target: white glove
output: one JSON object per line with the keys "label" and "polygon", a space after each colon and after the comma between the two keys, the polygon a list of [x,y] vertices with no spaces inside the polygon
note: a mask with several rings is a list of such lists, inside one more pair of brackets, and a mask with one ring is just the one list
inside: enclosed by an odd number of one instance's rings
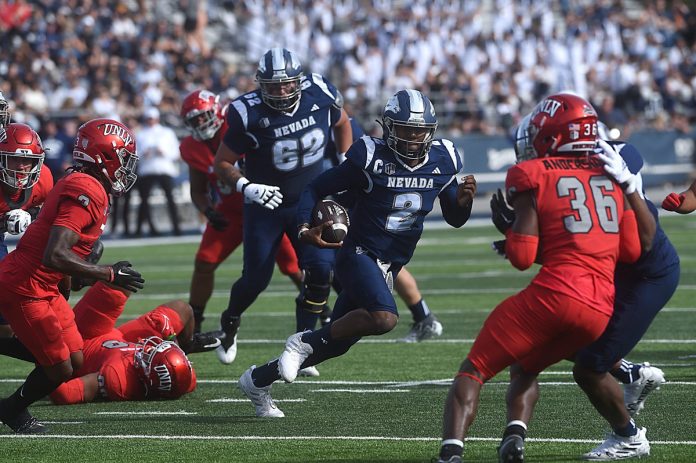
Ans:
{"label": "white glove", "polygon": [[244,197],[248,200],[259,204],[268,209],[274,209],[281,205],[283,197],[279,187],[264,184],[250,183],[246,178],[242,177],[237,184],[237,189],[243,193]]}
{"label": "white glove", "polygon": [[636,177],[629,169],[620,153],[611,145],[604,140],[599,139],[597,152],[598,156],[604,163],[604,169],[609,175],[613,177],[615,181],[621,185],[627,195],[635,192],[637,186]]}
{"label": "white glove", "polygon": [[27,229],[31,222],[31,215],[27,211],[20,209],[14,209],[7,212],[5,216],[6,222],[6,228],[7,232],[13,235],[17,235],[24,232]]}

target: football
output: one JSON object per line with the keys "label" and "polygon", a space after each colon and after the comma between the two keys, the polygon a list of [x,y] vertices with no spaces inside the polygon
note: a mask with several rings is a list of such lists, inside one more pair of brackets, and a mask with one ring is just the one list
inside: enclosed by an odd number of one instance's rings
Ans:
{"label": "football", "polygon": [[312,221],[311,226],[315,227],[329,221],[334,221],[330,229],[325,229],[322,233],[322,239],[327,242],[336,243],[342,242],[347,233],[349,225],[349,217],[345,208],[333,200],[322,200],[316,204],[312,212]]}

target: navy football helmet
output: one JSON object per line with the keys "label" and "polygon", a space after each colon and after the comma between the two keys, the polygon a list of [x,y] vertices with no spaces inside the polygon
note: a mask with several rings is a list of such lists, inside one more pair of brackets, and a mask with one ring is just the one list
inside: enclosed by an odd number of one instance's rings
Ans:
{"label": "navy football helmet", "polygon": [[531,118],[531,112],[523,118],[515,129],[514,138],[514,147],[517,163],[536,158],[536,154],[529,140],[529,125]]}
{"label": "navy football helmet", "polygon": [[284,48],[272,48],[265,53],[259,61],[256,78],[259,85],[263,101],[272,108],[280,111],[289,112],[293,110],[299,102],[301,95],[301,80],[304,75],[300,61],[294,53]]}
{"label": "navy football helmet", "polygon": [[0,91],[0,127],[6,127],[10,124],[11,116],[9,108],[9,104]]}
{"label": "navy football helmet", "polygon": [[417,90],[408,89],[399,91],[389,99],[384,109],[382,121],[384,133],[383,137],[388,146],[400,157],[410,160],[421,160],[426,157],[431,147],[437,125],[437,120],[432,103],[427,97]]}

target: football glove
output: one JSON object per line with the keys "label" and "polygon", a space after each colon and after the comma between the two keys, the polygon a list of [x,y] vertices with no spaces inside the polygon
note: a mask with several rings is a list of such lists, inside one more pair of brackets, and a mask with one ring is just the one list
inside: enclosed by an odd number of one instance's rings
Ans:
{"label": "football glove", "polygon": [[127,261],[120,261],[110,266],[111,270],[111,276],[109,283],[132,292],[136,292],[144,287],[144,280],[139,272],[133,269],[131,263]]}
{"label": "football glove", "polygon": [[597,155],[604,164],[604,169],[616,182],[620,184],[626,194],[631,194],[637,190],[637,182],[636,177],[629,169],[625,161],[618,151],[611,145],[604,140],[600,139],[598,141]]}
{"label": "football glove", "polygon": [[675,211],[684,203],[685,199],[685,195],[672,192],[663,200],[662,204],[662,208],[669,211]]}
{"label": "football glove", "polygon": [[245,198],[250,201],[259,204],[268,209],[272,210],[281,205],[283,197],[279,187],[264,184],[250,183],[246,178],[242,177],[238,182],[237,187],[240,192],[242,192]]}
{"label": "football glove", "polygon": [[504,258],[507,258],[505,249],[506,241],[504,238],[503,240],[492,241],[491,245],[492,249],[499,255]]}
{"label": "football glove", "polygon": [[5,216],[6,224],[6,231],[13,235],[17,235],[24,232],[28,227],[32,220],[30,213],[24,210],[20,209],[14,209],[7,212]]}
{"label": "football glove", "polygon": [[515,211],[509,207],[505,201],[502,191],[498,189],[491,199],[490,204],[492,216],[492,221],[500,233],[505,234],[509,228],[511,228],[515,218]]}
{"label": "football glove", "polygon": [[211,225],[215,229],[219,231],[224,231],[230,223],[223,214],[211,207],[208,207],[204,212],[204,214]]}

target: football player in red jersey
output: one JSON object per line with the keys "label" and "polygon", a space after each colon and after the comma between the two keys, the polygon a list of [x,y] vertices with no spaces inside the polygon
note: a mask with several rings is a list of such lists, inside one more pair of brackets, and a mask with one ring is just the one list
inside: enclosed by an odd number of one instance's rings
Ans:
{"label": "football player in red jersey", "polygon": [[597,143],[597,114],[586,100],[570,94],[557,94],[544,99],[534,110],[529,124],[528,141],[536,156],[509,168],[506,180],[507,198],[514,210],[514,220],[507,221],[493,213],[494,224],[506,235],[505,251],[511,263],[520,270],[528,269],[535,260],[543,265],[528,287],[499,304],[488,317],[453,382],[445,406],[440,462],[462,462],[463,441],[476,415],[481,389],[484,383],[511,364],[511,381],[507,396],[508,422],[499,451],[499,461],[520,462],[524,460],[524,437],[537,398],[536,376],[547,367],[574,354],[602,334],[613,311],[614,295],[614,271],[617,260],[634,263],[640,255],[642,242],[651,222],[654,235],[654,219],[636,192],[635,181],[620,185],[605,175],[604,163],[593,153]]}
{"label": "football player in red jersey", "polygon": [[[207,90],[196,90],[183,99],[180,115],[192,134],[181,141],[180,148],[181,157],[189,165],[190,191],[194,206],[207,217],[208,221],[196,256],[190,290],[189,302],[193,308],[196,323],[195,331],[200,332],[204,310],[214,288],[214,273],[217,268],[242,242],[243,218],[243,195],[219,182],[213,170],[214,156],[227,129],[223,108],[219,102],[220,97]],[[288,237],[284,234],[275,260],[283,274],[288,275],[299,288],[302,280],[302,275],[299,269],[296,255]]]}
{"label": "football player in red jersey", "polygon": [[27,407],[37,400],[49,394],[65,381],[71,378],[74,370],[79,369],[83,362],[83,340],[75,324],[73,311],[59,291],[58,283],[66,275],[102,280],[132,291],[143,288],[144,279],[125,260],[112,265],[94,265],[84,260],[103,231],[109,211],[110,194],[118,196],[130,189],[135,182],[137,161],[135,139],[131,131],[120,122],[108,119],[94,119],[82,125],[78,130],[73,152],[74,166],[71,172],[60,180],[50,192],[38,217],[29,227],[13,252],[0,262],[0,292],[4,300],[0,312],[9,323],[19,341],[26,346],[37,360],[37,367],[30,373],[25,382],[13,395],[0,401],[0,420],[18,433],[46,433],[46,428],[28,413]]}
{"label": "football player in red jersey", "polygon": [[193,316],[190,306],[182,300],[170,301],[133,320],[115,328],[116,320],[122,313],[129,295],[129,291],[98,281],[74,307],[76,326],[84,339],[84,365],[75,371],[72,379],[60,385],[50,396],[52,402],[62,405],[89,402],[100,399],[118,401],[154,399],[175,399],[194,390],[196,386],[196,375],[185,353],[190,348],[193,329]]}
{"label": "football player in red jersey", "polygon": [[[0,190],[3,194],[0,198],[0,260],[7,256],[8,250],[4,241],[6,232],[13,235],[22,234],[36,216],[48,193],[53,186],[53,178],[49,169],[43,165],[45,154],[39,135],[26,124],[10,123],[7,115],[7,125],[2,119],[0,131]],[[10,336],[13,332],[0,315],[0,336]]]}

